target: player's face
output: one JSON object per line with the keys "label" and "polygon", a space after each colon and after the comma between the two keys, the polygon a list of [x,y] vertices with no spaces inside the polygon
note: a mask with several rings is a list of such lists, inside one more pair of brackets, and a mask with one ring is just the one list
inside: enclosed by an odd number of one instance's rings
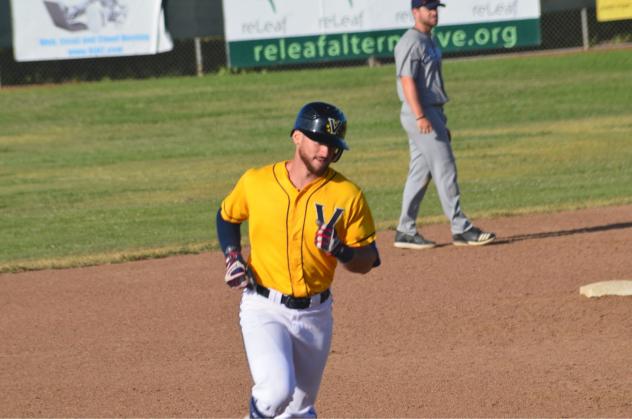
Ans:
{"label": "player's face", "polygon": [[438,8],[430,9],[425,7],[421,7],[413,10],[413,14],[416,22],[416,26],[420,26],[429,30],[435,27],[438,23]]}
{"label": "player's face", "polygon": [[303,163],[309,171],[311,173],[318,176],[322,175],[332,161],[335,153],[335,148],[312,140],[299,131],[295,132],[299,134],[299,140],[295,142],[297,146],[297,153]]}

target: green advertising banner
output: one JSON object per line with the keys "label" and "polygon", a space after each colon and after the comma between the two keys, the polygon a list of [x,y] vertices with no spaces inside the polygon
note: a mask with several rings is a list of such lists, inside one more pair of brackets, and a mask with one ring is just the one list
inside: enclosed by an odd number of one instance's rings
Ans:
{"label": "green advertising banner", "polygon": [[[370,57],[392,57],[395,45],[404,31],[414,25],[410,0],[243,0],[237,1],[223,0],[224,23],[230,67],[260,67],[325,61],[366,59]],[[439,8],[439,24],[433,32],[443,52],[470,51],[488,49],[509,49],[540,44],[540,0],[460,0],[456,2],[446,2],[446,7]]]}
{"label": "green advertising banner", "polygon": [[[328,61],[391,57],[396,44],[405,29],[396,30],[319,35],[271,39],[264,39],[230,42],[229,46],[231,66],[239,68],[258,67]],[[539,45],[541,41],[540,24],[539,19],[437,27],[433,32],[436,40],[443,52],[464,52],[485,49],[509,49],[520,47]]]}

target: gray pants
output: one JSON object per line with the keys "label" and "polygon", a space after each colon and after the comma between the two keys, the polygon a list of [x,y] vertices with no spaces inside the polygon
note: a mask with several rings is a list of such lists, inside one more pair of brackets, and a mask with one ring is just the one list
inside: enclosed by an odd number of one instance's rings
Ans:
{"label": "gray pants", "polygon": [[397,230],[410,235],[416,234],[416,221],[421,203],[431,179],[435,179],[435,184],[444,213],[450,221],[452,234],[460,234],[471,228],[471,223],[461,209],[460,204],[460,193],[457,181],[457,169],[446,126],[447,119],[441,107],[424,106],[425,115],[431,122],[433,130],[430,134],[424,134],[420,133],[413,114],[405,103],[401,111],[400,118],[401,124],[409,136],[410,156],[409,171],[403,194],[402,210]]}

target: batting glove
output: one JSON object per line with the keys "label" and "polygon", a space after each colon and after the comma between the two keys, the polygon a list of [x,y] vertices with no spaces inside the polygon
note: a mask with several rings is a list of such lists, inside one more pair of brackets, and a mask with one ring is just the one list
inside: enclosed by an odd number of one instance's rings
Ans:
{"label": "batting glove", "polygon": [[333,227],[318,221],[318,229],[315,236],[315,243],[316,247],[329,254],[335,256],[340,249],[342,243],[339,239],[335,230]]}
{"label": "batting glove", "polygon": [[237,288],[242,289],[248,287],[252,282],[251,274],[248,269],[247,265],[238,249],[233,247],[228,247],[226,250],[226,256],[225,260],[226,266],[225,280],[226,284],[232,288]]}
{"label": "batting glove", "polygon": [[353,249],[343,244],[340,240],[333,226],[317,221],[319,227],[315,236],[315,243],[316,247],[328,254],[335,257],[342,262],[345,263],[349,262],[353,257]]}

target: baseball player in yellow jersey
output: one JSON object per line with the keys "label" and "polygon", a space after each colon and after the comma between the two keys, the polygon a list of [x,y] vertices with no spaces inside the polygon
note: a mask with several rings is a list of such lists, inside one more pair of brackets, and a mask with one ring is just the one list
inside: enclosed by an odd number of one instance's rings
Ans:
{"label": "baseball player in yellow jersey", "polygon": [[[380,264],[372,216],[362,191],[355,184],[328,166],[340,158],[343,151],[348,149],[345,139],[347,121],[341,110],[330,104],[312,101],[299,110],[291,135],[295,148],[293,159],[246,171],[222,203],[217,215],[217,231],[220,244],[226,257],[226,284],[243,291],[240,309],[240,322],[248,363],[254,383],[249,406],[251,417],[316,417],[315,402],[330,348],[332,332],[332,298],[331,287],[336,266],[340,263],[351,272],[366,273]],[[250,253],[247,264],[241,256],[240,224],[247,220],[249,224]]]}

